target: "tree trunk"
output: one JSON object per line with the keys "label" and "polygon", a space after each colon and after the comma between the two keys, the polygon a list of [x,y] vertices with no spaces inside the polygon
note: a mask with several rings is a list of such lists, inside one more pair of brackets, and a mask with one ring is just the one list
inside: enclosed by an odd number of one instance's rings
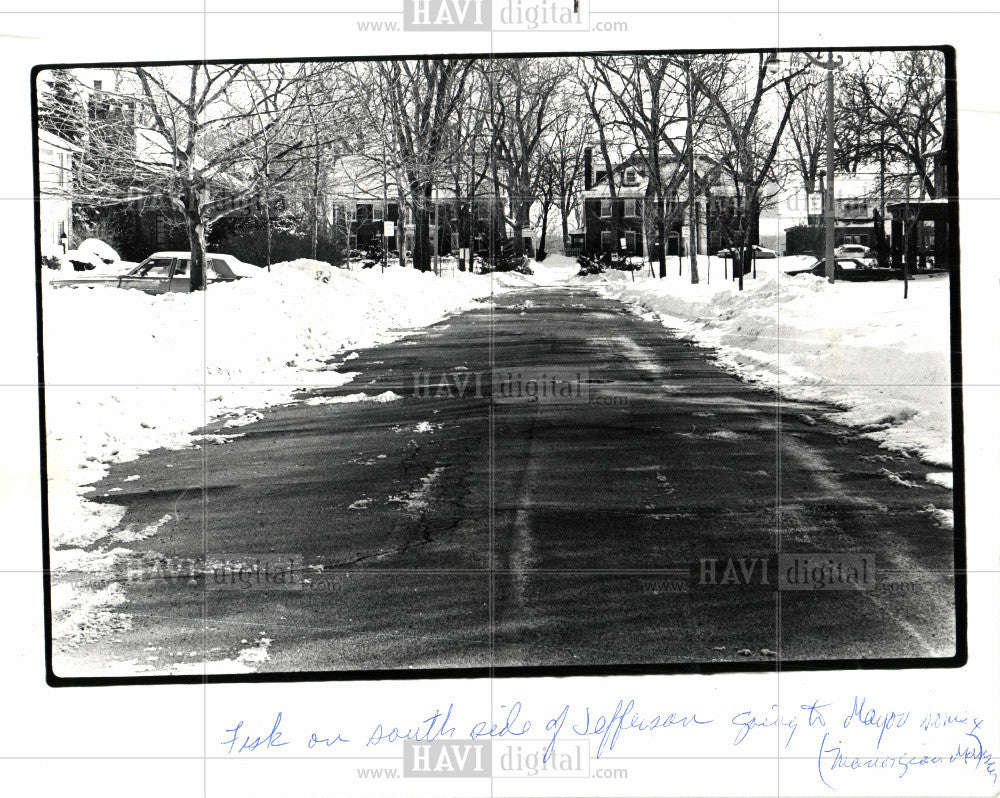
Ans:
{"label": "tree trunk", "polygon": [[272,235],[272,225],[268,198],[265,193],[264,209],[265,238],[266,244],[266,264],[267,270],[269,273],[272,261],[273,238]]}
{"label": "tree trunk", "polygon": [[536,260],[543,261],[546,255],[545,251],[546,247],[548,217],[549,213],[549,203],[544,204],[541,222],[541,229],[539,239],[539,244],[536,253]]}
{"label": "tree trunk", "polygon": [[206,233],[205,226],[197,211],[189,210],[186,216],[186,230],[188,238],[190,251],[190,288],[191,292],[205,290],[207,284],[205,267],[206,259]]}
{"label": "tree trunk", "polygon": [[519,198],[511,203],[515,205],[513,234],[514,238],[514,251],[518,258],[524,257],[524,229],[526,225],[526,211],[524,201]]}
{"label": "tree trunk", "polygon": [[413,185],[413,195],[415,200],[414,217],[414,246],[412,255],[414,268],[423,272],[431,271],[430,218],[429,204],[432,197],[432,184],[426,183]]}
{"label": "tree trunk", "polygon": [[656,255],[659,267],[659,278],[662,279],[667,276],[667,257],[666,234],[666,226],[662,211],[657,208],[656,215]]}
{"label": "tree trunk", "polygon": [[397,216],[395,233],[395,237],[397,252],[399,259],[399,265],[403,268],[407,267],[406,250],[406,224],[405,197],[403,193],[402,182],[400,181],[398,189],[397,208]]}

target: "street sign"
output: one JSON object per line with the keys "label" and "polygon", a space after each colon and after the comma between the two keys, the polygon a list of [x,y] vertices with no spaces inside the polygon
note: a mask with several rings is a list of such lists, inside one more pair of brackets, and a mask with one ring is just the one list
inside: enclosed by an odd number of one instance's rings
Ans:
{"label": "street sign", "polygon": [[388,238],[395,235],[395,225],[393,221],[383,221],[383,235]]}
{"label": "street sign", "polygon": [[813,192],[808,194],[807,195],[807,213],[810,215],[821,215],[823,211],[822,204],[822,194],[818,192]]}

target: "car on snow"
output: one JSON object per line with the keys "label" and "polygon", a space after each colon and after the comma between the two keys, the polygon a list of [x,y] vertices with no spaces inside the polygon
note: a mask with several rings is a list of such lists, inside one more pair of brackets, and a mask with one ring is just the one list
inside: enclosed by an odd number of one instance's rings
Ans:
{"label": "car on snow", "polygon": [[[852,281],[878,281],[891,279],[901,276],[899,270],[887,268],[879,268],[871,262],[856,258],[838,258],[834,258],[835,264],[835,271],[834,276],[835,280]],[[822,277],[826,276],[826,264],[825,259],[821,259],[806,268],[784,272],[789,276],[794,276],[806,274]]]}
{"label": "car on snow", "polygon": [[835,248],[834,253],[835,257],[840,258],[856,258],[864,260],[874,260],[875,256],[873,250],[866,246],[859,244],[843,244]]}
{"label": "car on snow", "polygon": [[[166,251],[154,253],[128,272],[118,275],[99,275],[53,280],[50,284],[53,288],[109,286],[143,291],[150,294],[158,294],[178,292],[190,292],[191,286],[189,270],[191,252]],[[206,253],[206,279],[208,284],[234,281],[253,275],[257,267],[244,263],[230,255],[215,253]]]}
{"label": "car on snow", "polygon": [[[760,259],[772,259],[777,258],[777,254],[775,251],[755,245],[754,244],[753,249],[755,258]],[[717,256],[723,258],[733,258],[733,250],[730,248],[724,248],[717,253]]]}

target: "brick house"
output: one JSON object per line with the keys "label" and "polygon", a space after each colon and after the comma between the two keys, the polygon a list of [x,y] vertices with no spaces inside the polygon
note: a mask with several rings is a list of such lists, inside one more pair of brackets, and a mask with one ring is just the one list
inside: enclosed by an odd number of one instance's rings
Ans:
{"label": "brick house", "polygon": [[[584,189],[581,195],[583,226],[582,252],[591,256],[599,256],[611,251],[630,256],[651,256],[654,245],[645,231],[653,225],[646,223],[646,215],[655,212],[652,201],[646,198],[649,183],[646,164],[636,153],[612,169],[616,196],[613,200],[606,169],[594,169],[592,151],[588,148],[584,155]],[[713,252],[727,244],[724,232],[726,220],[732,216],[734,201],[724,190],[705,180],[695,201],[696,236],[692,237],[688,219],[687,202],[688,182],[681,178],[677,189],[665,202],[667,256],[685,255],[695,245],[699,254]],[[664,155],[660,181],[666,186],[676,179],[678,172],[686,170],[686,164]],[[717,170],[716,164],[705,156],[697,155],[696,172],[700,175],[714,175]],[[615,241],[616,221],[618,234]]]}
{"label": "brick house", "polygon": [[[393,234],[388,239],[388,251],[398,251],[401,245],[406,252],[412,252],[414,235],[412,213],[397,182],[379,161],[357,155],[348,155],[338,159],[328,178],[329,222],[338,230],[343,232],[349,249],[365,251],[381,242],[385,222],[393,222]],[[430,209],[432,249],[437,240],[441,256],[455,254],[459,248],[467,246],[471,230],[473,251],[484,252],[489,250],[491,237],[495,237],[499,221],[498,200],[492,192],[480,191],[470,202],[468,197],[458,195],[453,188],[443,184],[434,189],[428,204]]]}

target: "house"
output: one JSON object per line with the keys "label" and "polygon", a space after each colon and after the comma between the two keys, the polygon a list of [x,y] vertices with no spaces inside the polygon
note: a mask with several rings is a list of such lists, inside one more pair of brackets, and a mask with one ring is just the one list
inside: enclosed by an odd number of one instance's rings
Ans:
{"label": "house", "polygon": [[[940,267],[947,266],[957,250],[954,232],[957,228],[957,207],[946,198],[947,156],[938,140],[921,156],[926,168],[921,172],[913,171],[912,166],[892,165],[884,172],[837,174],[834,181],[835,244],[857,244],[874,248],[881,242],[888,243],[891,265],[901,269],[904,253],[909,253],[914,266],[931,263]],[[815,240],[820,240],[823,219],[821,199],[824,195],[823,177],[817,190],[812,196],[815,204],[807,203],[809,198],[801,188],[789,196],[785,216],[786,220],[799,217],[800,224],[809,223],[816,228]],[[807,215],[803,219],[801,212],[808,204]]]}
{"label": "house", "polygon": [[[613,251],[628,256],[653,256],[654,243],[645,232],[653,227],[645,217],[654,210],[652,201],[646,198],[649,185],[646,162],[636,153],[614,167],[610,179],[605,168],[594,169],[592,150],[588,147],[584,154],[584,189],[581,195],[583,222],[582,252],[593,257]],[[696,234],[692,240],[687,208],[688,181],[679,173],[686,172],[686,164],[665,154],[661,168],[661,182],[665,187],[676,182],[676,188],[666,200],[662,209],[666,223],[665,235],[668,255],[684,255],[694,246],[699,254],[706,254],[728,244],[726,236],[726,220],[732,218],[736,200],[721,187],[708,185],[712,182],[703,177],[717,173],[716,163],[702,155],[696,155],[696,173],[702,176],[700,190],[695,202]],[[612,200],[611,179],[615,188],[615,196]]]}
{"label": "house", "polygon": [[[327,187],[329,223],[336,229],[343,232],[349,249],[364,251],[380,245],[385,232],[391,230],[387,242],[389,252],[398,250],[401,244],[405,252],[413,252],[415,228],[407,196],[409,190],[402,190],[395,179],[378,159],[357,155],[347,155],[338,158],[328,178]],[[488,252],[492,241],[496,241],[499,221],[498,200],[494,193],[482,189],[471,199],[458,193],[443,178],[427,200],[430,218],[431,247],[442,255],[450,255],[467,246],[471,234],[473,251]]]}
{"label": "house", "polygon": [[955,219],[956,205],[946,197],[937,199],[906,201],[888,204],[887,209],[891,212],[890,257],[891,265],[895,268],[902,268],[905,260],[910,269],[932,268],[950,268],[954,263],[957,252],[957,243]]}
{"label": "house", "polygon": [[72,195],[74,158],[80,152],[80,148],[68,141],[45,130],[38,129],[38,159],[40,238],[43,251],[58,248],[64,253],[70,245],[69,241],[72,235],[73,209]]}

